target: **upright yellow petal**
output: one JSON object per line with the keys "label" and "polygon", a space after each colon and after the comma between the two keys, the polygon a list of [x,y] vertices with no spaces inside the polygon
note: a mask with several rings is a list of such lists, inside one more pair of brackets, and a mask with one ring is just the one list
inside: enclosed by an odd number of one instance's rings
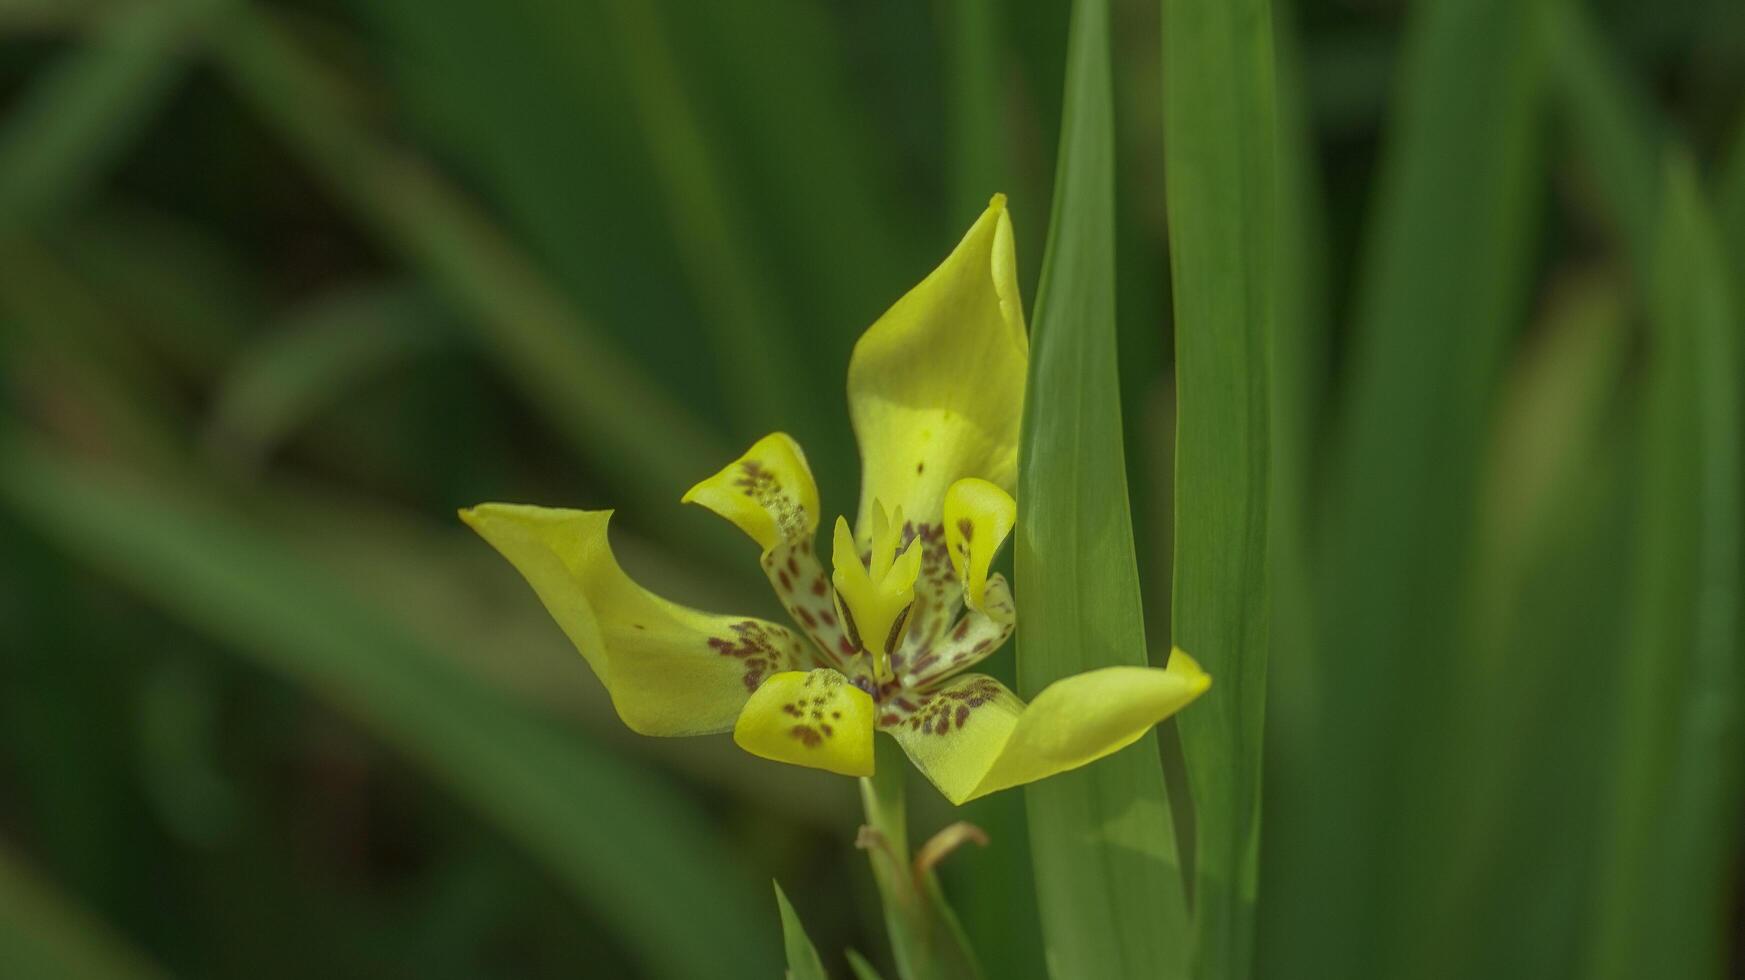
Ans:
{"label": "upright yellow petal", "polygon": [[963,588],[965,603],[973,610],[990,613],[985,600],[990,564],[1016,521],[1017,505],[1010,494],[988,481],[972,477],[958,480],[948,489],[944,504],[945,538],[951,562]]}
{"label": "upright yellow petal", "polygon": [[859,532],[864,542],[875,498],[900,509],[918,526],[938,524],[946,489],[960,477],[978,476],[1010,491],[1013,487],[1029,350],[1016,275],[1012,231],[1003,196],[997,196],[946,260],[875,322],[858,341],[849,365],[848,390],[852,418],[861,449],[863,470]]}
{"label": "upright yellow petal", "polygon": [[681,500],[703,506],[735,524],[761,546],[760,564],[787,611],[809,636],[825,663],[844,668],[855,652],[839,623],[826,576],[814,548],[820,501],[814,478],[799,443],[780,431],[758,440],[738,459],[690,489]]}
{"label": "upright yellow petal", "polygon": [[889,702],[879,724],[897,739],[911,759],[954,805],[1082,766],[1126,747],[1207,689],[1211,680],[1189,656],[1176,649],[1167,668],[1107,667],[1066,678],[1044,689],[1028,707],[999,682],[982,674],[959,675],[912,702],[912,711]]}
{"label": "upright yellow petal", "polygon": [[610,512],[554,509],[508,504],[486,504],[460,512],[461,518],[516,567],[606,687],[621,718],[632,730],[649,735],[692,735],[729,730],[743,706],[767,676],[813,662],[802,654],[802,642],[785,627],[755,619],[707,614],[667,601],[636,584],[619,566],[606,539]]}
{"label": "upright yellow petal", "polygon": [[700,504],[735,524],[768,552],[779,545],[812,541],[818,522],[819,499],[816,483],[800,445],[790,436],[779,431],[759,439],[740,458],[688,490],[681,502]]}
{"label": "upright yellow petal", "polygon": [[871,776],[874,770],[872,697],[834,669],[777,673],[765,680],[745,706],[734,729],[735,742],[754,755],[780,762],[822,769],[848,776]]}

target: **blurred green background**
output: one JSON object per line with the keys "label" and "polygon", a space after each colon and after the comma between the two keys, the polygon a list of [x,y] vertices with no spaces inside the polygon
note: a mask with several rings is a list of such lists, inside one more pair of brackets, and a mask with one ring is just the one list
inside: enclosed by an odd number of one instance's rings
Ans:
{"label": "blurred green background", "polygon": [[[0,974],[7,976],[380,977],[777,976],[781,945],[768,879],[779,878],[822,951],[852,945],[888,967],[876,892],[853,843],[859,804],[851,781],[752,760],[723,737],[668,741],[634,737],[519,578],[454,519],[454,508],[489,499],[617,510],[615,550],[644,585],[701,607],[775,616],[748,542],[678,496],[768,430],[790,430],[808,450],[829,514],[852,511],[859,474],[842,389],[853,339],[945,254],[996,189],[1009,193],[1027,301],[1041,264],[1059,125],[1068,4],[949,0],[847,2],[7,0],[0,7]],[[1738,566],[1738,449],[1699,521],[1643,476],[1681,477],[1657,446],[1715,426],[1658,410],[1656,321],[1690,316],[1725,328],[1733,378],[1745,369],[1738,288],[1745,262],[1745,6],[1734,0],[1539,2],[1516,36],[1462,50],[1436,41],[1423,5],[1377,0],[1306,0],[1274,6],[1281,123],[1312,241],[1280,319],[1316,322],[1273,348],[1295,399],[1274,454],[1302,540],[1278,546],[1259,969],[1290,978],[1295,955],[1338,963],[1322,920],[1390,896],[1366,976],[1582,976],[1596,938],[1628,919],[1608,841],[1647,825],[1694,845],[1671,885],[1695,896],[1672,911],[1724,946],[1704,967],[1741,976],[1738,593],[1714,599],[1732,654],[1658,684],[1628,656],[1668,636],[1654,597],[1681,594],[1678,541]],[[1449,246],[1498,263],[1469,337],[1379,350],[1356,325],[1386,314],[1371,268],[1448,230],[1401,223],[1388,146],[1461,129],[1470,119],[1401,118],[1437,99],[1413,95],[1400,64],[1419,48],[1466,59],[1408,75],[1416,86],[1497,72],[1496,51],[1528,51],[1522,145],[1495,149],[1522,169],[1509,212]],[[1158,4],[1114,0],[1122,395],[1148,631],[1167,648],[1173,407]],[[965,808],[994,844],[952,856],[945,882],[993,978],[1043,975],[1019,793]],[[1350,622],[1360,644],[1434,634],[1348,686],[1336,645],[1305,640]],[[1652,814],[1665,768],[1712,767],[1714,791],[1690,824]],[[1720,704],[1709,755],[1641,745],[1631,733]],[[1374,360],[1473,364],[1460,389],[1376,387]],[[910,824],[921,837],[959,814],[918,785]],[[1351,802],[1357,834],[1320,835],[1338,816],[1316,793]],[[1435,440],[1393,442],[1421,414]],[[1330,885],[1347,865],[1375,878]],[[1699,438],[1699,466],[1726,454]]]}

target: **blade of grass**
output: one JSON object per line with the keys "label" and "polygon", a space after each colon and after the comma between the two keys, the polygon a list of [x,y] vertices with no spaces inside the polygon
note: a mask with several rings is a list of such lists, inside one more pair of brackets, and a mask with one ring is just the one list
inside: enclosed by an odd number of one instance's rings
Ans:
{"label": "blade of grass", "polygon": [[1717,194],[1718,218],[1725,243],[1736,263],[1745,253],[1745,119],[1742,119],[1727,151],[1726,165],[1721,177]]}
{"label": "blade of grass", "polygon": [[[671,977],[771,975],[776,962],[754,879],[729,857],[733,850],[697,807],[654,778],[531,715],[425,649],[416,637],[362,603],[323,569],[295,557],[273,537],[221,515],[189,488],[174,488],[63,457],[9,428],[0,434],[0,500],[48,539],[191,626],[229,644],[241,654],[326,696],[489,817],[525,847],[595,915],[609,924],[652,974]],[[675,939],[672,923],[685,923],[683,938]]]}
{"label": "blade of grass", "polygon": [[99,977],[109,980],[153,980],[167,976],[111,930],[23,865],[9,849],[0,847],[0,973],[10,977],[28,977],[34,980],[84,980]]}
{"label": "blade of grass", "polygon": [[1658,196],[1662,186],[1660,154],[1665,129],[1640,86],[1629,84],[1630,71],[1609,51],[1587,4],[1578,0],[1547,0],[1544,6],[1553,95],[1570,128],[1582,165],[1591,169],[1599,191],[1637,268],[1647,267],[1660,214]]}
{"label": "blade of grass", "polygon": [[1738,361],[1739,322],[1728,287],[1733,279],[1690,162],[1674,157],[1661,199],[1665,206],[1652,268],[1652,339],[1647,378],[1635,604],[1623,668],[1617,731],[1617,763],[1589,974],[1601,978],[1720,975],[1732,944],[1725,922],[1741,831],[1738,816],[1745,762],[1741,725],[1745,654],[1741,647],[1741,445]]}
{"label": "blade of grass", "polygon": [[724,186],[718,163],[689,96],[657,5],[643,0],[608,0],[606,6],[613,50],[623,66],[634,111],[651,152],[676,245],[713,332],[714,358],[723,374],[723,387],[735,395],[728,403],[739,416],[735,429],[748,438],[802,419],[804,387],[787,326],[789,319],[777,300],[778,293]]}
{"label": "blade of grass", "polygon": [[423,289],[399,284],[376,284],[350,288],[319,298],[282,321],[259,343],[242,354],[220,384],[208,426],[209,443],[220,453],[251,471],[311,417],[341,401],[379,372],[424,353],[456,344],[456,332],[444,321],[442,308]]}
{"label": "blade of grass", "polygon": [[[1032,696],[1054,680],[1097,666],[1148,663],[1127,489],[1117,377],[1114,264],[1114,144],[1108,10],[1105,0],[1075,0],[1072,13],[1056,188],[1035,315],[1018,495],[1023,510],[1014,551],[1017,591],[1026,597],[1017,659],[1021,692]],[[1183,977],[1191,935],[1157,740],[1148,736],[1108,759],[1024,788],[1049,973],[1056,977]]]}
{"label": "blade of grass", "polygon": [[1266,754],[1272,765],[1313,765],[1313,760],[1294,758],[1315,682],[1313,661],[1314,599],[1310,569],[1310,530],[1319,497],[1318,464],[1324,454],[1324,428],[1331,374],[1331,339],[1325,217],[1320,174],[1316,165],[1304,62],[1290,4],[1279,3],[1274,7],[1278,188],[1276,200],[1277,292],[1273,313],[1269,439],[1272,449],[1268,478],[1273,494],[1268,526],[1268,560],[1271,567]]}
{"label": "blade of grass", "polygon": [[163,0],[149,3],[128,3],[93,19],[91,33],[81,39],[77,48],[32,78],[29,88],[9,110],[9,120],[0,139],[0,224],[37,220],[54,212],[81,196],[146,126],[186,68],[189,43],[224,0]]}
{"label": "blade of grass", "polygon": [[731,457],[717,435],[697,422],[618,351],[616,344],[579,314],[477,208],[421,160],[384,142],[368,129],[342,97],[325,67],[305,54],[270,17],[244,5],[231,12],[212,40],[219,64],[240,95],[265,118],[342,201],[468,315],[462,320],[478,329],[507,370],[583,457],[597,462],[599,472],[642,501],[664,500],[694,480],[704,462]]}
{"label": "blade of grass", "polygon": [[1000,20],[990,0],[953,0],[944,4],[945,30],[949,40],[947,66],[951,172],[949,194],[954,222],[970,222],[993,192],[1009,190],[1003,91],[1001,84]]}
{"label": "blade of grass", "polygon": [[1325,547],[1315,567],[1318,614],[1309,715],[1298,733],[1297,765],[1270,768],[1262,934],[1256,948],[1263,976],[1407,976],[1434,968],[1423,959],[1437,929],[1409,899],[1420,881],[1440,874],[1438,840],[1453,806],[1438,778],[1448,767],[1469,764],[1441,736],[1452,729],[1453,691],[1460,676],[1460,608],[1474,487],[1488,404],[1510,331],[1518,324],[1532,226],[1541,21],[1534,2],[1441,0],[1415,8],[1357,300],[1350,385],[1330,487]]}
{"label": "blade of grass", "polygon": [[780,917],[787,965],[786,980],[825,980],[827,976],[816,948],[806,933],[804,926],[777,881],[774,886]]}
{"label": "blade of grass", "polygon": [[1208,978],[1250,977],[1259,852],[1261,771],[1269,612],[1268,565],[1270,343],[1275,285],[1274,195],[1278,180],[1274,146],[1274,69],[1269,0],[1163,0],[1164,124],[1170,255],[1175,317],[1177,413],[1172,631],[1175,644],[1193,654],[1218,681],[1179,721],[1195,812],[1195,976]]}

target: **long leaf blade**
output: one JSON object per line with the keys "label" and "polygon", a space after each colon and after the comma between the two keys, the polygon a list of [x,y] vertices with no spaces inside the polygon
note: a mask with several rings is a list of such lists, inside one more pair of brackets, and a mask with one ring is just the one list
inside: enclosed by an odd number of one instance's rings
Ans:
{"label": "long leaf blade", "polygon": [[1177,417],[1172,630],[1176,644],[1195,655],[1218,682],[1179,722],[1196,816],[1195,880],[1196,976],[1218,978],[1249,977],[1259,855],[1260,782],[1268,643],[1269,348],[1274,288],[1275,109],[1272,33],[1269,0],[1163,0],[1165,157],[1177,360]]}
{"label": "long leaf blade", "polygon": [[[1073,9],[1057,183],[1036,311],[1018,498],[1023,509],[1015,546],[1017,592],[1025,598],[1018,660],[1020,688],[1031,696],[1052,681],[1091,667],[1148,662],[1124,468],[1115,343],[1113,132],[1108,10],[1105,0],[1076,0]],[[1183,976],[1190,931],[1157,741],[1149,736],[1106,760],[1025,788],[1046,957],[1054,977]]]}
{"label": "long leaf blade", "polygon": [[1742,782],[1741,691],[1745,678],[1741,644],[1741,439],[1736,316],[1720,241],[1687,159],[1670,165],[1652,274],[1653,333],[1647,381],[1635,604],[1620,688],[1617,770],[1590,974],[1597,977],[1710,976],[1723,972],[1729,944],[1724,924],[1730,884],[1727,866],[1737,853]]}

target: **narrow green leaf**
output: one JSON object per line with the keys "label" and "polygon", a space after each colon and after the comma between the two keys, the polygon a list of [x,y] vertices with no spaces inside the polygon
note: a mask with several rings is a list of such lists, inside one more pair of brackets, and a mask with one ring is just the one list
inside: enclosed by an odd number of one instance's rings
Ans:
{"label": "narrow green leaf", "polygon": [[641,0],[608,0],[606,7],[613,48],[627,76],[625,87],[654,164],[673,237],[697,298],[704,309],[723,388],[734,395],[728,402],[742,432],[760,433],[786,425],[805,414],[795,348],[784,341],[785,313],[779,310],[779,294],[723,181],[719,162],[703,130],[674,53],[658,5]]}
{"label": "narrow green leaf", "polygon": [[948,110],[951,164],[949,196],[954,220],[971,222],[993,192],[1011,190],[1007,183],[1010,173],[1004,119],[1005,94],[1001,81],[1001,20],[991,0],[952,0],[946,4],[946,32],[949,42],[947,69],[949,80]]}
{"label": "narrow green leaf", "polygon": [[1740,323],[1728,287],[1735,279],[1688,159],[1674,158],[1662,197],[1664,207],[1651,275],[1652,319],[1640,477],[1641,506],[1633,613],[1621,678],[1617,734],[1618,756],[1589,975],[1602,978],[1719,975],[1725,968],[1734,933],[1726,925],[1740,840],[1739,807],[1745,763],[1741,723],[1745,652],[1741,647],[1741,442],[1738,344]]}
{"label": "narrow green leaf", "polygon": [[258,463],[305,423],[355,392],[358,386],[395,364],[457,342],[456,332],[444,321],[441,309],[424,290],[398,283],[348,289],[320,298],[286,318],[253,347],[242,353],[219,387],[209,424],[212,437],[223,451],[249,467]]}
{"label": "narrow green leaf", "polygon": [[0,975],[38,980],[154,980],[167,976],[85,910],[25,867],[9,849],[0,848]]}
{"label": "narrow green leaf", "polygon": [[[0,433],[0,502],[63,549],[134,590],[179,620],[331,700],[489,817],[533,854],[595,916],[609,925],[651,974],[667,977],[774,974],[774,946],[764,939],[756,881],[729,857],[734,849],[700,809],[655,777],[555,727],[431,652],[415,634],[364,604],[327,570],[297,558],[285,544],[206,503],[192,488],[155,485],[139,476],[65,458],[10,429]],[[603,797],[617,802],[610,810],[595,805]],[[674,938],[674,922],[686,924],[681,938]]]}
{"label": "narrow green leaf", "polygon": [[1608,48],[1588,4],[1579,0],[1547,0],[1543,8],[1546,18],[1545,34],[1550,52],[1551,92],[1570,128],[1582,167],[1590,170],[1603,201],[1638,267],[1645,267],[1652,251],[1660,213],[1658,198],[1662,185],[1660,156],[1664,128],[1640,85],[1631,85],[1629,69]]}
{"label": "narrow green leaf", "polygon": [[[1030,697],[1055,680],[1095,667],[1148,663],[1124,463],[1116,350],[1114,152],[1108,9],[1105,0],[1078,0],[1073,4],[1057,180],[1042,278],[1036,303],[1018,496],[1022,509],[1015,549],[1017,592],[1025,597],[1017,660],[1021,691]],[[1191,937],[1157,740],[1148,736],[1107,760],[1025,787],[1046,958],[1056,978],[1183,976]]]}
{"label": "narrow green leaf", "polygon": [[787,965],[786,980],[825,980],[826,976],[822,962],[816,948],[806,933],[804,926],[778,882],[773,883],[779,910]]}
{"label": "narrow green leaf", "polygon": [[1310,669],[1296,673],[1314,689],[1292,694],[1313,704],[1291,734],[1288,762],[1269,767],[1262,922],[1256,953],[1262,975],[1285,977],[1405,976],[1434,967],[1424,959],[1442,925],[1409,898],[1443,871],[1440,842],[1459,800],[1449,799],[1449,768],[1471,764],[1455,739],[1454,694],[1464,668],[1461,607],[1477,471],[1490,401],[1508,338],[1521,319],[1535,200],[1542,19],[1533,0],[1433,0],[1414,8],[1355,305],[1356,314],[1337,454],[1331,462],[1322,548],[1314,564],[1316,627]]}
{"label": "narrow green leaf", "polygon": [[845,955],[856,980],[883,980],[877,971],[863,956],[853,949],[845,950]]}
{"label": "narrow green leaf", "polygon": [[1176,347],[1177,413],[1172,631],[1176,645],[1194,655],[1215,679],[1213,687],[1179,721],[1196,816],[1195,881],[1196,977],[1233,979],[1250,977],[1259,855],[1261,768],[1270,602],[1268,566],[1270,342],[1275,286],[1274,200],[1276,184],[1273,44],[1269,0],[1163,0],[1165,156]]}
{"label": "narrow green leaf", "polygon": [[187,65],[190,42],[223,0],[162,0],[151,3],[125,4],[94,20],[94,27],[77,48],[33,78],[29,89],[11,106],[4,132],[0,134],[0,223],[39,219],[80,197],[148,123]]}
{"label": "narrow green leaf", "polygon": [[390,145],[364,126],[325,66],[308,56],[268,15],[244,6],[232,11],[212,39],[219,64],[240,95],[272,125],[333,192],[464,312],[463,323],[477,329],[508,370],[527,385],[529,395],[581,455],[599,462],[598,472],[641,501],[666,500],[697,477],[699,461],[731,458],[731,452],[629,361],[598,327],[584,319],[492,222],[423,161]]}
{"label": "narrow green leaf", "polygon": [[1729,147],[1718,191],[1718,201],[1720,228],[1726,246],[1736,262],[1745,254],[1745,118],[1742,118]]}

